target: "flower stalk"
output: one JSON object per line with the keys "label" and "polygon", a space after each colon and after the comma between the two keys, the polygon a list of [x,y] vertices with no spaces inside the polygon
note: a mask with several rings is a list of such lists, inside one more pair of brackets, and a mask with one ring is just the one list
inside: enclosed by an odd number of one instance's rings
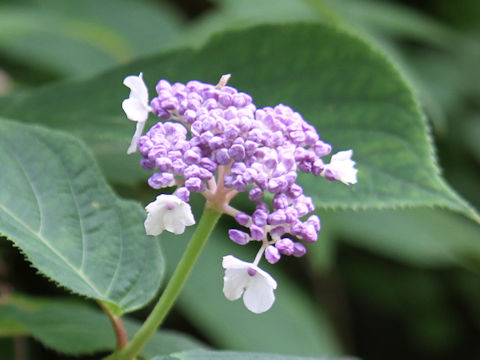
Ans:
{"label": "flower stalk", "polygon": [[222,213],[219,211],[207,201],[206,207],[190,242],[174,273],[154,308],[142,326],[127,346],[121,350],[109,356],[105,359],[128,360],[132,360],[138,355],[144,346],[162,323],[178,296],[194,266],[199,256]]}

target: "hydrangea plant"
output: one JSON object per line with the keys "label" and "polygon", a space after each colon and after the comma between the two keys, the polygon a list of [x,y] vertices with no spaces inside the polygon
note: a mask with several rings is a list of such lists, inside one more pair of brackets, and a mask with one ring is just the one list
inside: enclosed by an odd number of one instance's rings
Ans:
{"label": "hydrangea plant", "polygon": [[[236,300],[243,296],[244,305],[253,313],[261,313],[270,309],[274,302],[277,284],[271,275],[258,266],[263,256],[270,264],[275,264],[284,256],[302,257],[307,251],[304,244],[317,241],[322,222],[317,215],[309,215],[315,208],[313,201],[297,182],[298,174],[305,173],[323,177],[331,181],[340,181],[347,185],[357,183],[357,170],[352,159],[353,150],[341,151],[333,155],[327,164],[323,158],[331,153],[332,146],[321,139],[315,128],[303,119],[302,115],[282,103],[272,107],[257,108],[251,96],[227,85],[230,75],[223,75],[217,85],[209,84],[194,80],[185,83],[171,83],[163,78],[156,86],[157,95],[149,104],[147,87],[141,74],[125,77],[124,84],[131,89],[130,96],[121,103],[128,118],[138,123],[127,153],[139,151],[142,157],[141,165],[146,171],[153,171],[147,182],[153,189],[176,188],[172,195],[161,194],[146,207],[147,215],[145,229],[148,235],[158,235],[164,230],[181,235],[187,227],[195,224],[189,202],[191,192],[202,194],[206,200],[205,216],[209,228],[213,227],[221,214],[232,216],[241,228],[229,229],[229,239],[240,245],[256,242],[259,247],[257,255],[252,262],[243,261],[231,255],[225,255],[222,262],[225,271],[223,292],[228,300]],[[249,214],[230,205],[231,199],[243,192],[248,193],[248,198],[255,204],[255,211]],[[145,134],[141,135],[150,112],[160,119]],[[204,232],[202,242],[209,234]]]}

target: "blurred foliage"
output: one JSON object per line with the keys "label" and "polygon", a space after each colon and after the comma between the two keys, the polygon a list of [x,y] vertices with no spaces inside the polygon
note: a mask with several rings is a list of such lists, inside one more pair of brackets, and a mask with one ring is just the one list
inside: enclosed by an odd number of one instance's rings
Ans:
{"label": "blurred foliage", "polygon": [[[480,4],[477,0],[408,2],[353,0],[217,0],[201,8],[201,2],[194,5],[196,13],[186,10],[194,7],[184,0],[182,8],[175,1],[93,0],[4,0],[0,5],[0,96],[23,90],[33,93],[39,86],[56,80],[81,81],[113,66],[167,49],[201,45],[214,32],[254,25],[303,21],[332,24],[368,41],[390,57],[411,83],[432,127],[439,163],[448,182],[473,205],[480,208],[480,73],[477,69],[480,62]],[[200,285],[219,288],[220,284],[199,282],[188,286],[176,310],[169,319],[167,326],[188,331],[214,346],[255,351],[266,350],[275,351],[274,341],[282,341],[288,336],[288,327],[294,330],[299,344],[285,342],[280,345],[277,352],[308,353],[305,342],[312,341],[315,352],[355,354],[366,359],[451,359],[480,357],[480,349],[477,340],[480,335],[480,230],[479,225],[443,210],[433,209],[320,212],[324,228],[319,242],[311,247],[309,261],[286,261],[275,274],[286,290],[284,308],[260,319],[261,326],[254,323],[241,307],[214,298],[217,289],[207,291],[205,300],[198,294]],[[3,240],[0,244],[1,293],[10,292],[11,288],[35,295],[57,295],[61,292],[33,274],[17,251]],[[14,339],[0,339],[0,358],[28,358],[35,359],[66,359],[23,337],[23,330],[20,326]],[[122,195],[148,202],[154,193],[140,185],[117,185],[116,190]],[[175,256],[186,244],[166,238],[169,267],[174,266]],[[226,307],[230,317],[237,320],[225,331],[225,319],[211,314],[219,306]],[[206,257],[198,266],[206,271],[215,271]],[[267,329],[280,329],[280,340]],[[265,343],[258,333],[254,330],[268,333]]]}

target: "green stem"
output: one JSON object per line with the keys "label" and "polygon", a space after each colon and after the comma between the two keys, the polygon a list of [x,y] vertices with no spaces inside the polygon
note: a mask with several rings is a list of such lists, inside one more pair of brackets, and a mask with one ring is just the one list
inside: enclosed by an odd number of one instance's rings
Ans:
{"label": "green stem", "polygon": [[125,348],[118,352],[113,354],[105,359],[131,360],[135,358],[163,321],[177,298],[208,239],[222,213],[207,202],[205,209],[196,230],[164,292],[162,294],[158,302],[142,326],[131,341]]}

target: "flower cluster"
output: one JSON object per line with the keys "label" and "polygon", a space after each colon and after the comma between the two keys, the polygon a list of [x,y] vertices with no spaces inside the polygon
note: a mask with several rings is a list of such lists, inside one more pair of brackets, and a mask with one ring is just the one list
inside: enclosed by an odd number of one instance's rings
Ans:
{"label": "flower cluster", "polygon": [[[242,295],[247,309],[258,313],[269,309],[274,301],[275,280],[257,266],[263,255],[270,264],[278,262],[282,256],[302,256],[307,252],[304,244],[317,241],[321,225],[317,215],[306,216],[314,211],[313,199],[305,194],[297,181],[298,173],[307,173],[348,184],[355,184],[357,171],[351,158],[352,150],[342,151],[332,156],[329,164],[322,159],[331,153],[331,146],[321,140],[315,128],[306,122],[301,115],[283,104],[257,109],[249,95],[226,85],[230,75],[224,75],[216,86],[195,81],[171,84],[163,79],[156,86],[157,96],[148,104],[147,89],[139,90],[139,81],[143,84],[142,73],[134,82],[129,76],[124,83],[132,89],[130,96],[123,104],[127,117],[143,125],[150,111],[164,121],[156,123],[144,136],[138,136],[139,125],[131,143],[136,143],[142,157],[141,164],[146,170],[155,171],[148,181],[151,187],[157,189],[174,186],[178,187],[174,195],[177,200],[168,202],[163,198],[147,206],[148,217],[145,223],[147,233],[156,234],[165,229],[176,233],[183,232],[184,227],[194,223],[187,203],[191,192],[201,193],[224,213],[233,216],[242,229],[229,229],[229,238],[240,246],[255,241],[261,245],[253,264],[236,259],[231,255],[224,257],[223,265],[226,270],[224,292],[228,299],[235,300]],[[248,198],[256,205],[251,215],[229,206],[230,200],[239,192],[248,192]],[[177,220],[182,223],[178,226],[172,225]],[[175,216],[168,215],[175,210]]]}

